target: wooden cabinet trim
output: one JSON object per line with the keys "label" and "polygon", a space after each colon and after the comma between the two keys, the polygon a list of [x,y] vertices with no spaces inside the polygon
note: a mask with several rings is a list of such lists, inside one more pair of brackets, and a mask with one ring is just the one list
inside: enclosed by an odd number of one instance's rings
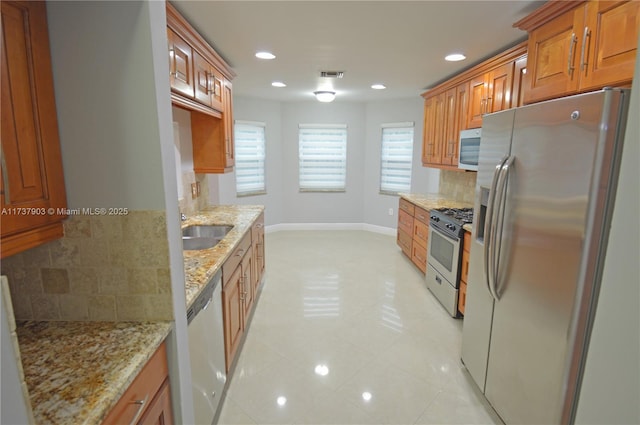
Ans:
{"label": "wooden cabinet trim", "polygon": [[514,23],[512,26],[521,30],[529,32],[545,24],[551,20],[577,7],[586,2],[586,0],[574,0],[570,1],[562,0],[551,0],[522,19]]}

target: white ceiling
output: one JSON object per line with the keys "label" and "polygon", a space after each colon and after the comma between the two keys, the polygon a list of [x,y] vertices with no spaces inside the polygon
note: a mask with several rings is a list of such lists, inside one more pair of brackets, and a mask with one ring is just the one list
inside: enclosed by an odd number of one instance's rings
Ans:
{"label": "white ceiling", "polygon": [[[234,94],[281,101],[313,100],[312,91],[329,87],[337,92],[336,101],[365,101],[413,97],[439,82],[526,38],[526,33],[512,27],[513,23],[545,3],[531,0],[490,1],[209,1],[173,0],[173,4],[231,66],[238,75],[233,81]],[[344,79],[330,80],[318,77],[321,70],[345,71]],[[466,61],[452,63],[444,61],[444,56],[453,52],[463,52],[467,57]],[[277,56],[273,61],[255,59],[255,52],[269,50]],[[287,88],[272,88],[271,81],[285,81]],[[369,87],[375,83],[384,83],[387,90],[374,90]]]}

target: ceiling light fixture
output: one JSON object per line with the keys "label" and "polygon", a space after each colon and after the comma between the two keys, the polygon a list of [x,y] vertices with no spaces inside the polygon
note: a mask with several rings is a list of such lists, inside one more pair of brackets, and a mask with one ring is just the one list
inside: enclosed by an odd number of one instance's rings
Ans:
{"label": "ceiling light fixture", "polygon": [[315,95],[317,100],[321,102],[332,102],[335,98],[336,93],[333,91],[315,91],[314,94]]}
{"label": "ceiling light fixture", "polygon": [[286,87],[286,84],[283,82],[279,81],[275,81],[270,84],[274,87],[278,87],[279,88]]}
{"label": "ceiling light fixture", "polygon": [[260,51],[255,54],[256,57],[260,59],[270,60],[275,58],[276,56],[269,52],[264,51]]}
{"label": "ceiling light fixture", "polygon": [[378,90],[386,89],[386,86],[382,84],[375,84],[371,85],[372,90],[373,89]]}
{"label": "ceiling light fixture", "polygon": [[450,54],[445,57],[445,60],[448,61],[453,61],[451,62],[460,61],[466,59],[466,56],[462,54],[458,53],[453,53],[455,54]]}

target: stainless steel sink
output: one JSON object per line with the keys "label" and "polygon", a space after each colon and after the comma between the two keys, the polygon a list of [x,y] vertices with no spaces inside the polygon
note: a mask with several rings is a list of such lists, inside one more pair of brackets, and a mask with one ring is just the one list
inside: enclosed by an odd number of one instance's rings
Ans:
{"label": "stainless steel sink", "polygon": [[185,237],[212,238],[223,238],[234,226],[218,225],[192,225],[182,230],[182,236]]}
{"label": "stainless steel sink", "polygon": [[182,230],[183,250],[199,250],[211,248],[218,244],[232,228],[232,226],[204,225],[193,225]]}

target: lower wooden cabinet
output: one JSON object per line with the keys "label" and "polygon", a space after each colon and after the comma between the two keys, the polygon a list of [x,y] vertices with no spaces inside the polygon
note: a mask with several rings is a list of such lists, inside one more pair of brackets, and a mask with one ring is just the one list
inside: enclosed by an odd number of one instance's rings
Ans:
{"label": "lower wooden cabinet", "polygon": [[172,425],[174,421],[172,411],[166,349],[166,344],[163,342],[127,389],[118,402],[109,413],[103,422],[104,425],[135,424],[157,424]]}
{"label": "lower wooden cabinet", "polygon": [[460,283],[458,303],[458,311],[464,315],[466,300],[467,284],[468,280],[469,266],[470,251],[471,235],[469,231],[465,231],[463,239],[463,248],[461,266]]}
{"label": "lower wooden cabinet", "polygon": [[256,294],[263,277],[265,268],[265,241],[264,218],[264,213],[262,213],[252,226],[252,242],[254,253],[254,269],[252,285]]}
{"label": "lower wooden cabinet", "polygon": [[230,370],[234,358],[241,342],[244,331],[244,305],[243,286],[241,278],[241,268],[237,267],[229,277],[225,279],[222,295],[224,332],[225,356],[226,372]]}
{"label": "lower wooden cabinet", "polygon": [[402,198],[399,201],[397,236],[397,243],[400,247],[405,255],[424,273],[426,273],[428,237],[429,215],[428,211]]}

